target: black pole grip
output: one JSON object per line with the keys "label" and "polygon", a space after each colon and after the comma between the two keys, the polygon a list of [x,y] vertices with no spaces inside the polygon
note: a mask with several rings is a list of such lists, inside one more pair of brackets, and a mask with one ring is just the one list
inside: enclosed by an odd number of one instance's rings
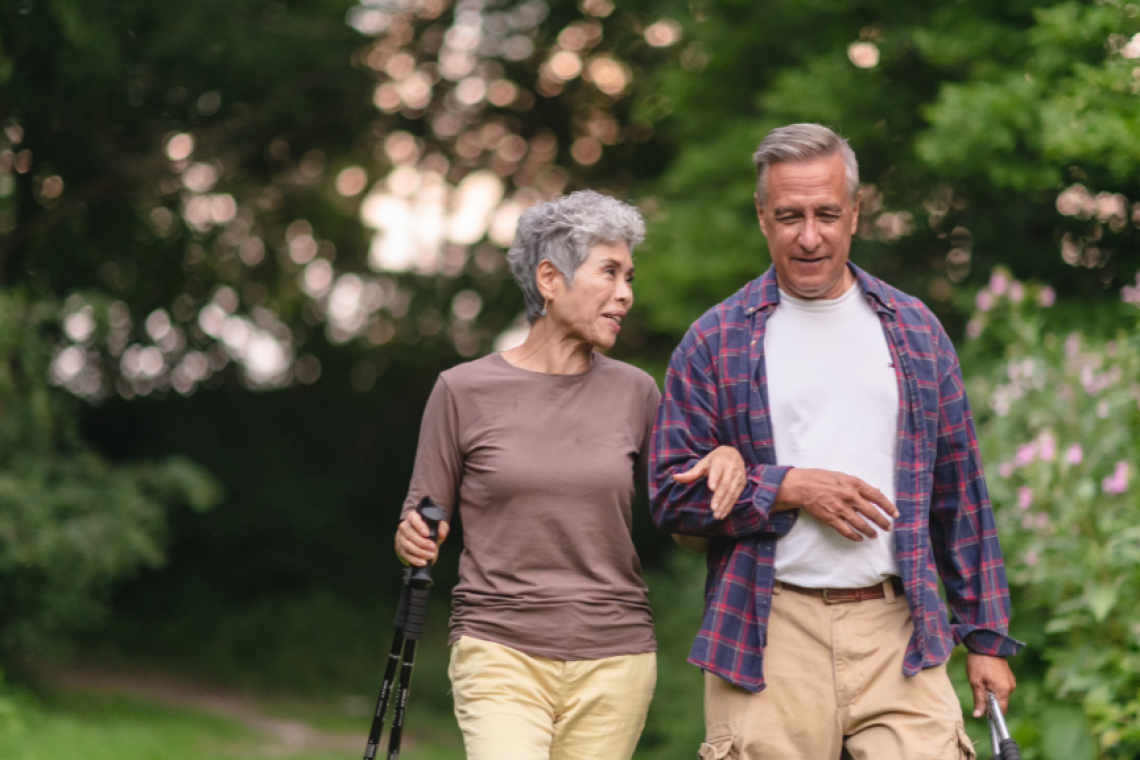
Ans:
{"label": "black pole grip", "polygon": [[[429,497],[425,496],[417,507],[417,511],[428,527],[430,538],[433,542],[437,540],[439,524],[447,519],[446,512]],[[409,582],[414,585],[427,586],[432,585],[431,570],[432,563],[429,562],[423,566],[414,568]]]}
{"label": "black pole grip", "polygon": [[401,635],[401,631],[405,628],[407,616],[407,608],[410,585],[410,580],[412,573],[412,567],[404,568],[403,575],[403,579],[401,587],[395,621],[395,627],[397,631],[397,636]]}
{"label": "black pole grip", "polygon": [[1004,739],[1000,742],[1001,754],[1001,760],[1021,760],[1019,747],[1013,739]]}
{"label": "black pole grip", "polygon": [[419,586],[412,586],[410,590],[407,615],[404,633],[405,638],[409,641],[417,641],[421,639],[424,629],[428,603],[429,588]]}

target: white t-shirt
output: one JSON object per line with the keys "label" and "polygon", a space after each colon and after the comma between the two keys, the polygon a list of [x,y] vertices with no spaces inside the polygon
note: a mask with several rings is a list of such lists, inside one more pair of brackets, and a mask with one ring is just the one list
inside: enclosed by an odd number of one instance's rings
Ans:
{"label": "white t-shirt", "polygon": [[[764,342],[769,398],[777,464],[832,470],[856,476],[880,490],[894,504],[898,440],[899,391],[890,348],[878,317],[856,283],[840,298],[823,300],[800,300],[781,291],[781,301],[768,320]],[[812,588],[857,588],[872,585],[899,573],[892,530],[861,542],[853,542],[801,511],[793,530],[778,540],[775,558],[775,577],[779,581]]]}

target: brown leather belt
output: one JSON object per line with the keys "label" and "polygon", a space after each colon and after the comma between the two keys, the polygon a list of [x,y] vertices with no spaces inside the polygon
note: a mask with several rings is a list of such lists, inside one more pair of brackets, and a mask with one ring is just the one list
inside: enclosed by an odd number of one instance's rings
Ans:
{"label": "brown leather belt", "polygon": [[[845,604],[886,598],[886,591],[883,583],[861,588],[809,588],[781,582],[779,587],[795,593],[820,599],[826,604]],[[892,575],[890,582],[896,596],[903,596],[904,588],[900,578]]]}

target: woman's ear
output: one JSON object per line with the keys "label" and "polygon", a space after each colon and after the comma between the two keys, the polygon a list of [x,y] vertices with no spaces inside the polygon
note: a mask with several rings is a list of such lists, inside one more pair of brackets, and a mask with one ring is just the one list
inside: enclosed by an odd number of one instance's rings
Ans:
{"label": "woman's ear", "polygon": [[556,284],[562,280],[562,274],[552,262],[544,258],[538,265],[536,271],[536,281],[539,293],[545,300],[552,300],[556,294]]}

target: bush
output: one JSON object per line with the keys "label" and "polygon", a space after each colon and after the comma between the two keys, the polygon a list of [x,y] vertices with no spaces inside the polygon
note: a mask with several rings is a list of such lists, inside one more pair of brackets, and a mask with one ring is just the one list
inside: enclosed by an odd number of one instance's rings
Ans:
{"label": "bush", "polygon": [[99,616],[108,586],[142,567],[161,563],[166,510],[180,505],[202,510],[216,503],[219,495],[214,481],[200,468],[183,459],[135,465],[114,465],[99,457],[80,439],[75,422],[78,402],[48,387],[48,373],[57,311],[52,305],[0,294],[0,665],[16,664],[26,655],[41,653],[74,626]]}
{"label": "bush", "polygon": [[1064,329],[1073,316],[1052,314],[1050,289],[1018,283],[1000,269],[977,297],[978,310],[968,329],[975,336],[964,349],[981,446],[1011,587],[1015,633],[1028,641],[1028,651],[1013,663],[1020,677],[1029,676],[1030,688],[1021,701],[1026,743],[1038,745],[1044,757],[1073,759],[1098,756],[1087,738],[1089,727],[1105,757],[1135,757],[1140,751],[1140,615],[1133,603],[1140,592],[1140,494],[1136,485],[1140,455],[1140,356],[1136,309],[1122,303],[1102,319],[1087,314],[1080,324],[1115,323],[1118,332],[1081,334]]}

